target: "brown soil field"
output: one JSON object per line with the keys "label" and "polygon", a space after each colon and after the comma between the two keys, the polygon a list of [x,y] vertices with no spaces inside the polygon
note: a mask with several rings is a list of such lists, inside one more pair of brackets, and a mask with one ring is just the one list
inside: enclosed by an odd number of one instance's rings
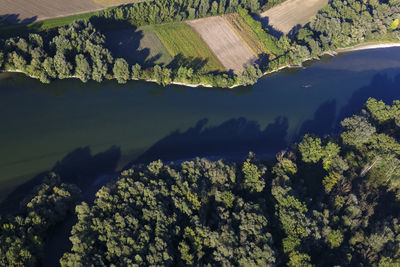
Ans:
{"label": "brown soil field", "polygon": [[216,57],[227,70],[232,70],[236,73],[242,72],[247,64],[255,63],[256,58],[249,49],[242,41],[232,28],[223,17],[217,16],[219,17],[211,17],[199,19],[187,22],[201,37]]}
{"label": "brown soil field", "polygon": [[317,13],[321,9],[330,1],[328,0],[286,0],[286,1],[260,14],[262,18],[268,18],[268,24],[285,34],[289,33],[295,26],[300,25],[302,26],[308,23]]}
{"label": "brown soil field", "polygon": [[95,3],[91,0],[16,0],[0,0],[0,17],[6,18],[9,22],[13,23],[30,22],[52,18],[67,16],[90,12],[104,9],[104,6]]}
{"label": "brown soil field", "polygon": [[249,48],[253,53],[256,57],[257,56],[261,54],[269,54],[268,50],[265,46],[259,39],[252,29],[245,22],[238,14],[234,13],[230,14],[228,14],[223,16],[223,17],[230,25],[242,40]]}
{"label": "brown soil field", "polygon": [[95,3],[106,7],[113,6],[117,6],[117,5],[133,3],[141,2],[143,0],[93,0]]}

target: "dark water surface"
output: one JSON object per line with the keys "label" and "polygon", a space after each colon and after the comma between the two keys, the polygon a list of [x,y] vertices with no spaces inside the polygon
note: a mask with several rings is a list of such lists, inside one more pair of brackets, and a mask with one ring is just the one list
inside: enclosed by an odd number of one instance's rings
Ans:
{"label": "dark water surface", "polygon": [[271,155],[287,147],[297,138],[307,132],[323,135],[334,132],[339,120],[355,111],[360,109],[368,97],[375,97],[388,102],[400,96],[400,47],[355,52],[335,58],[328,62],[319,62],[306,69],[285,71],[262,79],[254,86],[237,88],[232,90],[191,88],[180,86],[161,87],[151,83],[132,81],[125,85],[119,85],[112,81],[100,84],[93,82],[84,84],[76,80],[64,80],[45,85],[19,74],[0,74],[0,201],[17,186],[31,179],[46,170],[55,170],[67,178],[93,176],[117,170],[131,162],[144,162],[160,158],[164,160],[180,160],[197,156],[238,158],[246,155],[251,150],[262,156]]}

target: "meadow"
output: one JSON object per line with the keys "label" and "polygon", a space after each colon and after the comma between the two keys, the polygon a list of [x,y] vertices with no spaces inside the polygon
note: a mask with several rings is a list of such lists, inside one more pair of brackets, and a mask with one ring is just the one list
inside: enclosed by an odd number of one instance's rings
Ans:
{"label": "meadow", "polygon": [[166,24],[148,27],[154,31],[167,49],[169,53],[174,59],[173,64],[180,65],[186,65],[193,68],[196,68],[202,72],[225,71],[224,67],[212,53],[206,44],[194,30],[188,25],[184,23],[169,23],[171,24]]}
{"label": "meadow", "polygon": [[113,31],[106,33],[106,38],[108,46],[116,57],[124,57],[131,65],[138,63],[143,66],[154,66],[155,64],[167,66],[173,59],[161,41],[151,27],[145,26],[137,29],[133,28]]}

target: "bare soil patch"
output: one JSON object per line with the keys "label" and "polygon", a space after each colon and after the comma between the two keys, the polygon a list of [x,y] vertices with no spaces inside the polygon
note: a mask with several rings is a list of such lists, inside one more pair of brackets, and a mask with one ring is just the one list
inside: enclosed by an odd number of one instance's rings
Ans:
{"label": "bare soil patch", "polygon": [[104,9],[104,6],[95,3],[91,0],[15,0],[0,0],[0,17],[4,17],[8,21],[12,23],[26,23],[40,20],[73,15],[80,14]]}
{"label": "bare soil patch", "polygon": [[262,13],[260,17],[268,19],[268,24],[285,34],[289,33],[292,29],[298,25],[302,26],[308,23],[317,13],[321,9],[330,1],[328,0],[286,0],[286,1]]}
{"label": "bare soil patch", "polygon": [[223,17],[217,16],[219,17],[211,17],[199,19],[187,22],[201,37],[216,57],[227,70],[232,70],[236,73],[242,72],[247,64],[255,63],[256,58]]}

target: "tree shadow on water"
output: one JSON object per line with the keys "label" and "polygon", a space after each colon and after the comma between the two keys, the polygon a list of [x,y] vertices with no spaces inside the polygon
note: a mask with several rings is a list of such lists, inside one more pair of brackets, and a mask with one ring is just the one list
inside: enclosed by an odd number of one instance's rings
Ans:
{"label": "tree shadow on water", "polygon": [[313,119],[304,121],[297,134],[296,141],[300,138],[306,134],[315,134],[321,136],[334,132],[334,124],[336,116],[336,100],[328,100],[321,104],[317,109],[314,114]]}
{"label": "tree shadow on water", "polygon": [[208,119],[203,119],[197,122],[195,125],[184,132],[176,131],[165,137],[156,143],[134,161],[129,164],[128,167],[133,164],[140,163],[144,163],[158,159],[169,161],[187,159],[205,156],[223,156],[226,158],[241,158],[247,155],[249,151],[265,154],[267,153],[274,154],[287,146],[285,138],[287,133],[288,125],[288,120],[284,117],[277,117],[272,124],[271,122],[263,131],[257,122],[253,121],[249,121],[244,118],[230,119],[216,126],[211,126],[207,127]]}
{"label": "tree shadow on water", "polygon": [[338,122],[351,115],[360,111],[363,107],[366,102],[369,98],[375,98],[379,100],[383,100],[387,104],[391,104],[393,100],[400,99],[400,73],[393,77],[395,78],[390,78],[387,74],[379,73],[372,77],[372,79],[369,85],[360,88],[354,92],[348,102],[339,112],[338,118]]}
{"label": "tree shadow on water", "polygon": [[[94,183],[99,176],[109,173],[113,173],[121,156],[121,152],[119,147],[114,146],[103,152],[94,155],[93,156],[89,147],[80,147],[67,154],[64,158],[57,162],[51,170],[59,175],[62,181],[66,183],[72,183],[77,185],[84,191]],[[0,213],[7,213],[18,212],[19,204],[28,193],[37,185],[41,183],[44,177],[49,171],[46,171],[37,175],[23,184],[17,187],[4,201],[0,203]]]}

